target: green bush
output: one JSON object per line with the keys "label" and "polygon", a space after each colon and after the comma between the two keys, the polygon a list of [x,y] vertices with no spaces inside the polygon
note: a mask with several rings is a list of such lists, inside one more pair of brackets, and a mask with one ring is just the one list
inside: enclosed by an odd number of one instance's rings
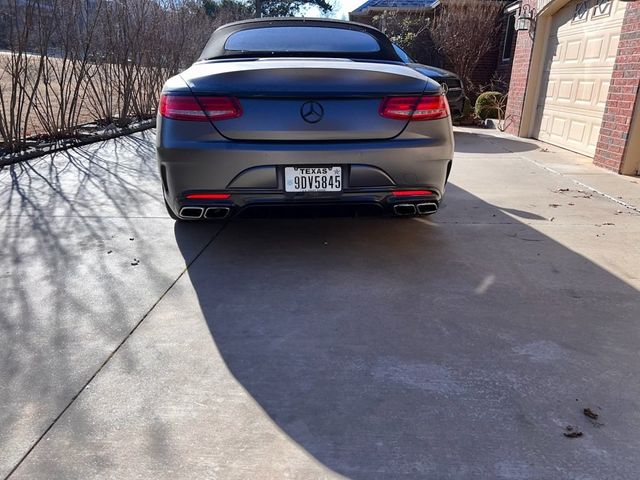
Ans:
{"label": "green bush", "polygon": [[475,112],[478,117],[483,120],[490,118],[500,118],[504,116],[504,112],[501,111],[503,107],[503,93],[492,91],[481,93],[478,97],[475,104]]}

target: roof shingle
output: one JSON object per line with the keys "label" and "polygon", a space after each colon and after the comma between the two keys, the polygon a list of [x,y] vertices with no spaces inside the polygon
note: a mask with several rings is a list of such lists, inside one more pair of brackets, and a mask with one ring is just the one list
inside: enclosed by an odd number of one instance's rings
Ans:
{"label": "roof shingle", "polygon": [[438,0],[368,0],[353,11],[353,13],[365,13],[369,8],[378,9],[433,9],[441,2]]}

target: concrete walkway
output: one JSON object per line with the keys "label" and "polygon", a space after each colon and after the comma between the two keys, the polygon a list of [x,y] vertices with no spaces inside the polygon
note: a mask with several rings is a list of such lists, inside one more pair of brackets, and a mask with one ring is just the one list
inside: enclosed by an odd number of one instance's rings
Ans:
{"label": "concrete walkway", "polygon": [[474,134],[476,138],[480,137],[494,145],[499,146],[514,154],[524,154],[520,157],[546,169],[550,172],[572,180],[575,185],[608,197],[616,202],[640,212],[640,177],[626,176],[615,174],[605,169],[594,166],[591,158],[536,140],[518,138],[511,135],[494,130],[484,131],[473,128],[461,128],[456,129],[457,133]]}
{"label": "concrete walkway", "polygon": [[[234,220],[223,226],[174,223],[164,214],[151,132],[90,146],[0,171],[0,479],[137,478],[375,478],[636,479],[640,470],[640,355],[640,187],[638,179],[614,175],[591,166],[585,158],[551,147],[486,131],[458,129],[456,157],[445,205],[436,216],[421,219],[345,218]],[[597,421],[583,415],[584,407],[598,414]],[[583,435],[568,439],[567,425]]]}

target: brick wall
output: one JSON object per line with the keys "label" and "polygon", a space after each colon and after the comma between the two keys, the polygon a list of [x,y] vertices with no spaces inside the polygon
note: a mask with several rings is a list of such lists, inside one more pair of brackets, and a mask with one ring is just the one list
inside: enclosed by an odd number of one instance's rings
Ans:
{"label": "brick wall", "polygon": [[[529,67],[533,45],[533,32],[530,30],[517,32],[517,38],[513,58],[509,88],[509,95],[505,117],[508,119],[507,124],[507,131],[515,135],[519,135],[520,129],[524,100],[529,74]],[[535,7],[537,2],[534,0],[523,0],[522,4],[531,4]]]}
{"label": "brick wall", "polygon": [[640,82],[640,2],[629,2],[626,10],[615,63],[608,94],[606,107],[594,158],[594,164],[616,171],[620,172],[627,142]]}

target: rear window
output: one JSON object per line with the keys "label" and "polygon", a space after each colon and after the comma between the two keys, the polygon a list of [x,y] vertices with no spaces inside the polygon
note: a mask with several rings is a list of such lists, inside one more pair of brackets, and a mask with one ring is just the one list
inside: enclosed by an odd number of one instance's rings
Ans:
{"label": "rear window", "polygon": [[375,53],[380,51],[380,46],[374,37],[364,32],[337,28],[294,26],[258,28],[237,31],[229,36],[224,45],[225,50],[231,52],[303,52],[326,53]]}

